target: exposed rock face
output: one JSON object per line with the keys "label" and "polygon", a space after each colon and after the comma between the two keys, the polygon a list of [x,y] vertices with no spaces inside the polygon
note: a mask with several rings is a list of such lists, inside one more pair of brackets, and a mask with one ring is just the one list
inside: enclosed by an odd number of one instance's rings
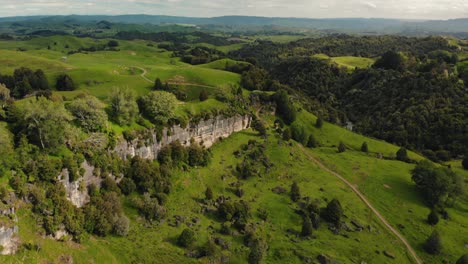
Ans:
{"label": "exposed rock face", "polygon": [[0,245],[2,248],[0,254],[5,255],[15,254],[18,248],[19,242],[19,237],[17,236],[18,232],[17,220],[14,207],[11,208],[0,211],[0,216],[8,216],[11,218],[13,215],[13,222],[8,225],[0,225]]}
{"label": "exposed rock face", "polygon": [[162,139],[158,142],[156,137],[156,133],[152,133],[151,138],[146,140],[138,139],[133,140],[132,142],[122,141],[117,144],[115,151],[124,159],[128,154],[132,157],[137,156],[147,159],[156,159],[159,151],[165,146],[178,140],[182,144],[189,147],[191,138],[200,144],[208,148],[212,146],[215,142],[221,138],[225,138],[231,135],[232,133],[241,131],[248,128],[251,122],[251,116],[238,116],[227,118],[220,116],[204,121],[202,121],[197,124],[190,123],[187,128],[183,128],[178,125],[174,125],[173,127],[164,129]]}
{"label": "exposed rock face", "polygon": [[88,203],[90,198],[88,194],[88,190],[87,187],[92,184],[97,185],[95,186],[100,186],[102,179],[93,175],[94,167],[90,165],[85,161],[81,165],[85,172],[84,175],[77,180],[73,182],[69,182],[69,173],[67,169],[64,169],[60,175],[59,174],[59,179],[65,187],[67,195],[67,199],[73,204],[79,208],[83,206]]}
{"label": "exposed rock face", "polygon": [[[123,140],[118,143],[114,151],[118,153],[120,157],[125,158],[129,155],[132,157],[137,156],[147,159],[156,159],[159,151],[165,146],[178,140],[182,145],[189,146],[192,138],[200,144],[208,148],[221,138],[225,138],[231,135],[232,133],[241,131],[250,127],[251,116],[236,116],[227,118],[222,116],[218,116],[212,119],[202,121],[197,124],[189,124],[187,128],[183,128],[178,125],[163,130],[163,135],[160,141],[157,140],[156,133],[150,133],[152,138],[142,139],[136,139],[130,142]],[[67,199],[77,207],[81,207],[87,204],[90,198],[88,194],[87,187],[92,184],[100,186],[102,179],[93,175],[94,167],[85,162],[81,166],[85,171],[84,175],[74,182],[69,182],[69,173],[67,169],[63,170],[59,177],[67,192]]]}

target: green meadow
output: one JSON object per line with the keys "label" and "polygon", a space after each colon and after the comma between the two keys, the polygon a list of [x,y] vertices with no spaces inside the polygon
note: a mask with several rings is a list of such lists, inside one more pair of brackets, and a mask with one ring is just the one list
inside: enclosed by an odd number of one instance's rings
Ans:
{"label": "green meadow", "polygon": [[[187,225],[171,226],[175,216],[183,216],[187,222],[196,222],[197,244],[201,246],[210,238],[220,237],[231,245],[227,250],[218,249],[217,257],[226,256],[230,263],[245,263],[250,250],[244,243],[242,234],[227,236],[218,232],[222,224],[214,213],[202,214],[200,210],[206,187],[211,186],[215,197],[223,195],[235,201],[248,201],[254,227],[269,245],[264,263],[301,263],[310,259],[314,261],[319,254],[325,254],[342,263],[415,263],[402,243],[383,225],[350,188],[333,175],[323,170],[309,159],[309,155],[316,157],[330,169],[340,174],[356,186],[391,224],[399,230],[426,263],[452,263],[466,252],[467,236],[459,233],[468,227],[468,195],[461,197],[448,212],[451,220],[441,220],[436,227],[441,233],[444,246],[443,253],[436,257],[426,254],[421,245],[434,229],[425,222],[429,211],[411,179],[411,171],[415,165],[393,160],[399,147],[380,140],[370,138],[326,122],[321,129],[315,127],[317,117],[304,110],[298,112],[294,126],[302,126],[308,135],[313,134],[321,146],[314,149],[301,149],[296,142],[284,142],[273,128],[274,117],[270,114],[259,117],[267,121],[269,137],[263,138],[251,129],[239,132],[215,144],[211,151],[212,158],[208,166],[176,171],[171,179],[172,188],[166,203],[167,217],[160,223],[150,223],[143,219],[132,205],[131,197],[123,197],[124,211],[131,221],[129,234],[125,237],[101,237],[89,236],[80,244],[69,241],[57,241],[43,236],[35,218],[30,213],[30,205],[23,203],[18,213],[21,242],[40,246],[39,250],[22,250],[17,255],[1,257],[5,263],[64,263],[64,256],[71,255],[76,263],[214,263],[208,258],[195,259],[184,256],[188,252],[176,245],[177,237]],[[70,92],[53,92],[69,100],[81,93],[88,93],[105,101],[114,87],[127,87],[140,96],[152,90],[154,80],[158,78],[185,92],[188,98],[187,102],[179,102],[175,115],[187,118],[205,112],[215,113],[228,109],[228,105],[215,99],[217,93],[229,93],[232,86],[239,85],[240,75],[223,70],[227,64],[242,62],[226,59],[195,66],[184,63],[167,51],[148,41],[119,41],[119,51],[107,51],[67,54],[70,50],[107,43],[108,39],[98,40],[58,36],[19,41],[0,41],[0,73],[10,73],[22,66],[34,69],[44,69],[52,86],[57,75],[67,73],[78,83],[78,90]],[[335,236],[324,221],[309,240],[296,235],[301,232],[302,217],[295,211],[300,209],[289,197],[290,186],[294,181],[299,184],[302,196],[319,201],[321,208],[334,198],[340,201],[344,210],[344,220],[349,226],[352,220],[357,221],[365,227],[363,231],[343,232]],[[245,194],[240,199],[235,195],[233,185],[239,181],[234,168],[243,161],[233,154],[250,141],[255,140],[265,145],[265,152],[273,167],[260,173],[261,177],[254,177],[240,181]],[[314,57],[326,59],[350,69],[370,67],[374,59],[355,57],[330,57],[319,54]],[[458,173],[468,179],[468,172],[462,169],[459,160],[447,163]],[[143,128],[135,124],[127,128],[110,123],[113,130],[120,133],[125,130]],[[242,43],[217,48],[225,52],[239,48]],[[200,103],[198,98],[202,89],[208,92],[210,98]],[[408,156],[417,162],[425,158],[417,153],[409,151]],[[300,36],[277,36],[275,41],[286,41]],[[348,149],[343,153],[337,153],[337,147],[342,141]],[[268,212],[267,222],[260,218],[259,208]],[[279,195],[271,190],[280,186],[288,191]],[[364,153],[359,150],[364,142],[368,143],[369,153]],[[393,260],[384,255],[385,250],[395,256]],[[4,131],[4,124],[0,122],[0,133]]]}

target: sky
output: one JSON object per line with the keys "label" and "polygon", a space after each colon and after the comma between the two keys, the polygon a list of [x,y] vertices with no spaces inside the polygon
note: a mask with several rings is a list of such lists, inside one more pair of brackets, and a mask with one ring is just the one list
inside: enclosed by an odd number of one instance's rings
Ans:
{"label": "sky", "polygon": [[93,0],[0,0],[0,17],[11,16],[38,15],[67,15],[71,14],[90,15],[144,14],[201,17],[209,17],[227,15],[239,15],[281,17],[330,18],[352,17],[377,18],[426,19],[437,19],[468,18],[468,0],[233,0]]}

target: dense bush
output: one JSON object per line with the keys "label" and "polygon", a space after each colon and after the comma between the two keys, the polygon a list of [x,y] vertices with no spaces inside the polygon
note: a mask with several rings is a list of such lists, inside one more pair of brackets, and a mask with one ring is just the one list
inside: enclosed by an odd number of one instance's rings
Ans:
{"label": "dense bush", "polygon": [[424,249],[425,249],[427,253],[432,254],[438,254],[441,252],[442,248],[442,243],[441,238],[439,232],[435,230],[429,237],[426,241],[424,245]]}
{"label": "dense bush", "polygon": [[182,247],[187,248],[191,247],[195,242],[196,241],[195,232],[190,229],[187,228],[182,231],[177,240],[177,244]]}
{"label": "dense bush", "polygon": [[72,91],[76,89],[77,88],[76,85],[73,80],[69,75],[65,74],[62,74],[58,76],[56,80],[56,89],[59,91]]}

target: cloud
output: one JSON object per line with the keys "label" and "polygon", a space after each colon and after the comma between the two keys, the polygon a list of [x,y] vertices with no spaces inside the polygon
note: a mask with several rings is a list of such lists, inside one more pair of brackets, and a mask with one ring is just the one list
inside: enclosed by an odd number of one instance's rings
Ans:
{"label": "cloud", "polygon": [[374,3],[370,2],[365,2],[363,3],[364,5],[365,6],[372,9],[376,9],[377,7],[378,6]]}
{"label": "cloud", "polygon": [[106,0],[22,0],[20,5],[17,0],[0,0],[2,7],[0,11],[0,16],[39,15],[92,14],[147,14],[204,17],[227,15],[246,15],[267,16],[324,18],[325,17],[369,17],[431,19],[442,19],[468,17],[468,5],[467,0],[412,0],[408,9],[408,0],[234,0]]}

